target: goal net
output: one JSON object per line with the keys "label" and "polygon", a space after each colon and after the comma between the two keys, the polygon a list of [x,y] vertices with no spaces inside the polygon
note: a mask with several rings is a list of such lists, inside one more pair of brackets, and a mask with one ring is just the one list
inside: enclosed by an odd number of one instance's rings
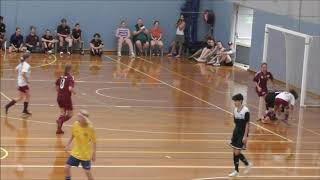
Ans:
{"label": "goal net", "polygon": [[270,70],[274,75],[276,79],[282,81],[285,85],[282,90],[293,88],[297,90],[300,94],[299,98],[300,102],[300,106],[309,107],[320,107],[320,37],[315,36],[311,36],[280,27],[267,24],[265,28],[265,33],[263,57],[263,62],[267,62]]}

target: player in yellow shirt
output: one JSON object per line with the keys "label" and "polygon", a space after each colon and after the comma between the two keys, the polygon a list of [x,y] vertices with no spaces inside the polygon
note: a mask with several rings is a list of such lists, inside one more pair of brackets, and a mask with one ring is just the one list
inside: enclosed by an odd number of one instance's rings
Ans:
{"label": "player in yellow shirt", "polygon": [[66,175],[64,180],[71,180],[71,166],[79,167],[80,162],[87,176],[88,180],[94,180],[91,171],[91,160],[95,163],[96,155],[96,137],[94,129],[91,124],[89,117],[89,113],[85,110],[81,110],[78,114],[78,119],[72,126],[72,135],[68,142],[66,146],[66,151],[70,150],[71,143],[74,142],[71,150],[71,154],[66,163],[65,170]]}

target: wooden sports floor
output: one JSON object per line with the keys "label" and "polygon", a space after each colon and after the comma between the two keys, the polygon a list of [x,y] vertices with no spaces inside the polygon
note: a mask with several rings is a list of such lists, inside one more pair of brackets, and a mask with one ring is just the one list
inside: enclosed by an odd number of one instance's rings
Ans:
{"label": "wooden sports floor", "polygon": [[[111,55],[97,58],[87,55],[81,56],[76,54],[64,57],[33,54],[30,61],[32,68],[30,109],[34,115],[26,118],[21,115],[22,103],[12,107],[6,119],[3,108],[9,98],[17,96],[14,67],[18,64],[20,55],[12,54],[1,54],[1,179],[6,180],[24,179],[29,180],[41,179],[64,180],[64,166],[68,153],[64,151],[64,146],[70,136],[70,125],[75,121],[75,117],[66,123],[64,135],[55,135],[56,119],[59,113],[54,85],[55,80],[63,71],[64,64],[71,63],[76,82],[77,95],[72,98],[76,114],[81,107],[89,111],[98,136],[97,161],[93,165],[94,179],[107,180],[157,180],[228,179],[227,175],[233,168],[232,151],[228,145],[233,127],[232,111],[233,105],[231,98],[232,94],[239,92],[244,94],[251,112],[251,125],[248,149],[244,153],[253,164],[251,172],[245,176],[241,172],[244,167],[241,163],[240,176],[236,179],[268,179],[273,180],[286,179],[291,180],[320,179],[320,108],[301,109],[297,107],[289,128],[282,124],[274,125],[263,125],[256,122],[259,101],[254,90],[253,73],[234,67],[209,67],[186,60],[176,60],[165,57],[143,57],[130,60],[127,56],[120,59]],[[81,168],[73,168],[72,173],[75,180],[86,179]]]}

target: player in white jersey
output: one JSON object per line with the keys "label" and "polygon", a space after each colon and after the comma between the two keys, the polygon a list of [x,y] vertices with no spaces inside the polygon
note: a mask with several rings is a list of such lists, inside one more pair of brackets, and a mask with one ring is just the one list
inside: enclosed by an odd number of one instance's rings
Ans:
{"label": "player in white jersey", "polygon": [[24,100],[24,106],[23,113],[27,115],[31,115],[31,114],[28,110],[29,101],[30,97],[29,87],[28,87],[31,70],[31,66],[28,63],[28,59],[30,58],[30,54],[29,53],[25,53],[21,58],[20,63],[16,68],[16,70],[18,74],[17,80],[19,95],[19,97],[17,98],[12,99],[5,107],[5,111],[7,115],[8,113],[9,108],[18,102],[22,100]]}
{"label": "player in white jersey", "polygon": [[235,128],[234,128],[230,145],[233,149],[233,157],[234,165],[235,169],[229,175],[229,177],[235,177],[239,175],[239,160],[240,160],[244,163],[246,167],[245,166],[244,174],[247,174],[250,170],[252,165],[241,152],[241,151],[246,149],[249,134],[250,118],[250,113],[248,108],[242,104],[244,99],[242,93],[241,95],[240,93],[233,96],[232,99],[234,101],[235,107],[234,113],[234,118]]}
{"label": "player in white jersey", "polygon": [[288,125],[288,120],[290,111],[290,109],[292,113],[294,108],[295,102],[298,98],[298,95],[296,91],[292,89],[290,89],[288,93],[287,91],[282,92],[275,97],[275,103],[274,101],[276,115],[279,116],[281,115],[281,109],[284,109],[285,116],[283,121]]}

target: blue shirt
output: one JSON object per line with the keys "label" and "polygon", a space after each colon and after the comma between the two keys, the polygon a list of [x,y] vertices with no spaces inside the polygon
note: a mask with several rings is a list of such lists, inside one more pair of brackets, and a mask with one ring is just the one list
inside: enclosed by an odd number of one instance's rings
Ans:
{"label": "blue shirt", "polygon": [[24,36],[20,35],[17,36],[15,32],[12,36],[11,34],[10,43],[11,44],[12,44],[16,47],[20,47],[23,42],[23,37]]}

